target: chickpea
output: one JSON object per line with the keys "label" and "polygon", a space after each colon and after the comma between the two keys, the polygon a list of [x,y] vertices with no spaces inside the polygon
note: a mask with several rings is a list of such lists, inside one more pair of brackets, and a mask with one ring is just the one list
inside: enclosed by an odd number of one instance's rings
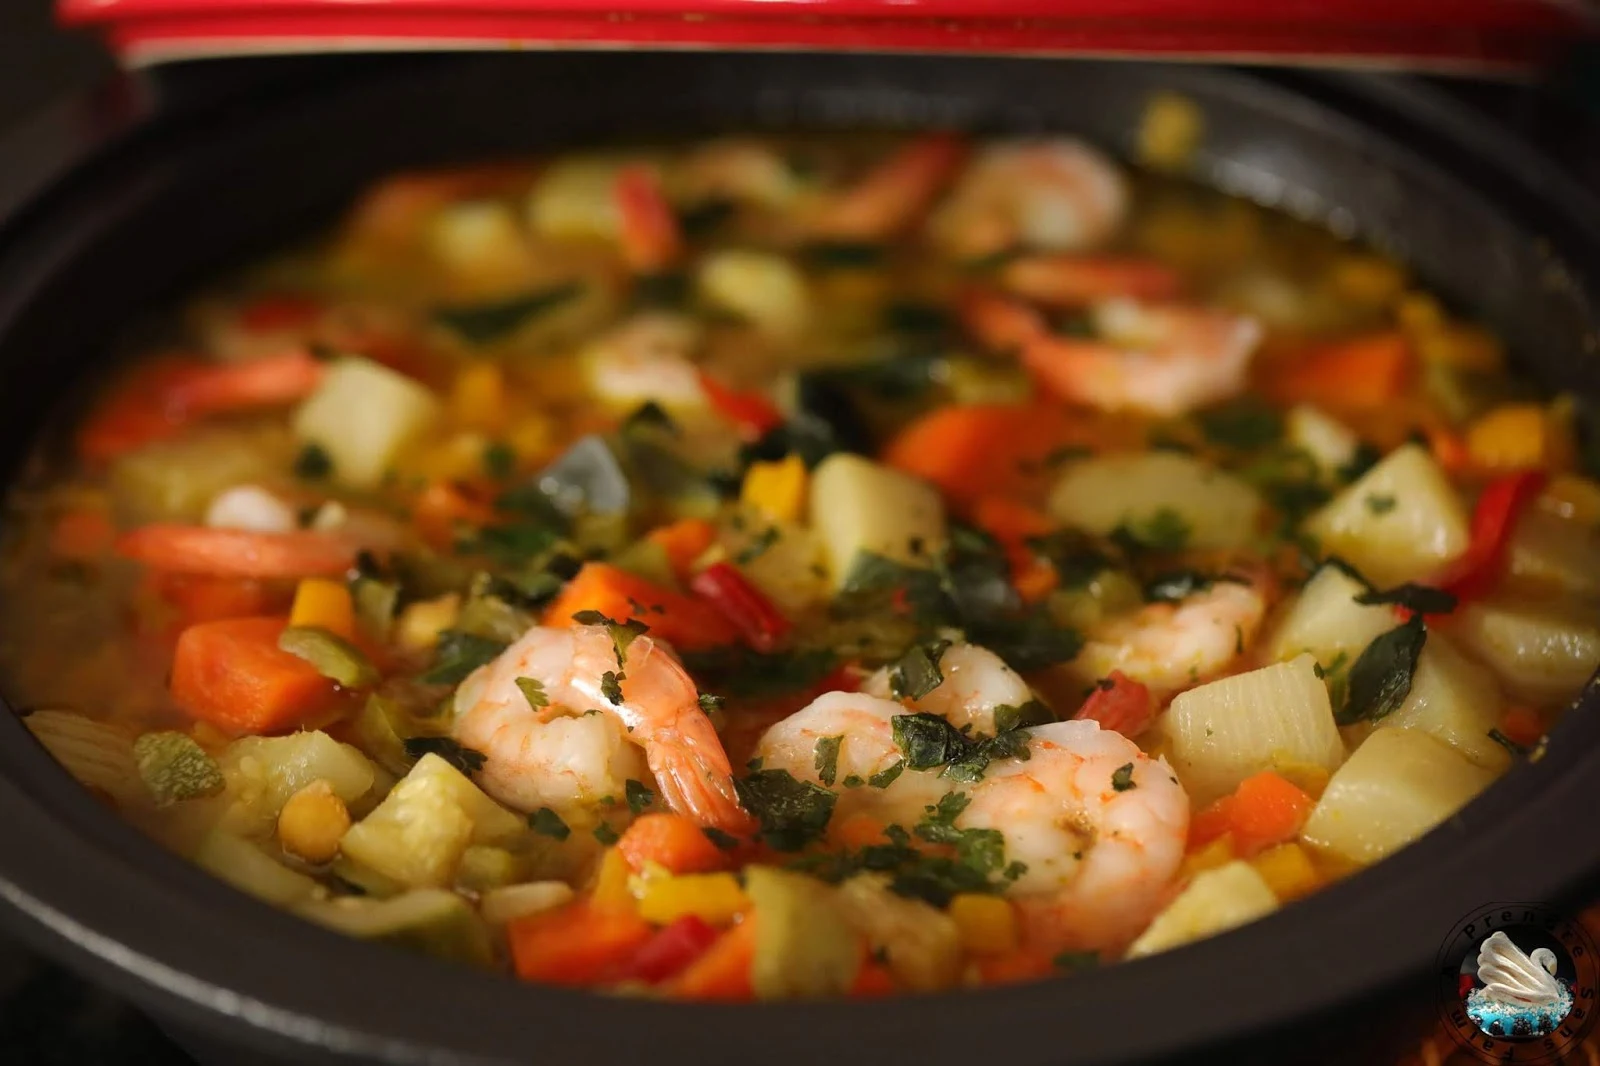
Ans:
{"label": "chickpea", "polygon": [[350,826],[351,820],[345,805],[326,780],[318,779],[299,790],[285,803],[278,820],[278,834],[283,850],[311,863],[322,864],[332,860],[339,852],[341,838]]}

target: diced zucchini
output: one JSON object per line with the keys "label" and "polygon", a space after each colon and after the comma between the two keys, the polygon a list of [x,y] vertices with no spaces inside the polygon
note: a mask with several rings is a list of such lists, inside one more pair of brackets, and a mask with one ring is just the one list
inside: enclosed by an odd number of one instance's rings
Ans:
{"label": "diced zucchini", "polygon": [[66,771],[81,784],[111,798],[121,810],[129,811],[148,806],[152,798],[143,783],[130,739],[126,733],[112,726],[73,712],[43,709],[27,715],[23,720],[25,726]]}
{"label": "diced zucchini", "polygon": [[1356,433],[1333,417],[1310,405],[1302,404],[1290,409],[1285,422],[1285,436],[1288,443],[1309,455],[1324,478],[1331,478],[1354,459],[1360,442]]}
{"label": "diced zucchini", "polygon": [[1162,727],[1171,742],[1174,767],[1196,805],[1205,804],[1233,790],[1245,778],[1265,769],[1310,765],[1332,770],[1344,759],[1344,747],[1334,720],[1327,687],[1316,673],[1313,657],[1303,654],[1293,660],[1215,681],[1178,694],[1173,700]]}
{"label": "diced zucchini", "polygon": [[746,890],[752,902],[756,919],[756,942],[751,981],[758,999],[811,998],[842,994],[849,988],[860,965],[860,940],[839,906],[837,889],[802,874],[765,866],[749,866],[745,871]]}
{"label": "diced zucchini", "polygon": [[835,588],[843,583],[853,562],[862,553],[871,553],[906,565],[930,567],[943,551],[946,538],[945,516],[939,492],[924,482],[854,454],[837,453],[826,458],[814,469],[810,486],[809,509],[815,531],[820,538]]}
{"label": "diced zucchini", "polygon": [[1507,586],[1532,593],[1549,592],[1593,598],[1600,597],[1600,532],[1583,522],[1553,514],[1541,508],[1531,508],[1517,521],[1507,546]]}
{"label": "diced zucchini", "polygon": [[793,523],[773,521],[751,508],[740,508],[737,523],[722,523],[719,539],[729,557],[752,583],[786,614],[792,616],[827,599],[831,591],[821,538],[811,530]]}
{"label": "diced zucchini", "polygon": [[[1509,753],[1488,734],[1499,725],[1503,702],[1492,672],[1465,656],[1442,632],[1430,631],[1412,679],[1410,693],[1401,707],[1382,719],[1382,726],[1422,731],[1451,746],[1476,765],[1501,773],[1509,763]],[[1345,728],[1345,736],[1354,746],[1371,727],[1357,725]]]}
{"label": "diced zucchini", "polygon": [[1394,627],[1395,619],[1392,608],[1384,605],[1362,605],[1354,598],[1366,591],[1364,586],[1337,567],[1328,565],[1318,569],[1282,618],[1268,643],[1268,655],[1275,660],[1285,660],[1301,653],[1310,653],[1323,668],[1330,669],[1340,662],[1348,668],[1374,638]]}
{"label": "diced zucchini", "polygon": [[402,715],[400,708],[393,701],[379,695],[370,695],[354,722],[355,738],[365,752],[369,753],[384,770],[396,775],[403,775],[409,771],[413,761],[404,748],[404,740],[397,727]]}
{"label": "diced zucchini", "polygon": [[700,295],[712,305],[732,313],[752,323],[764,332],[777,336],[792,336],[804,327],[810,310],[810,302],[805,280],[789,259],[772,253],[740,250],[726,250],[710,254],[701,262],[697,282]]}
{"label": "diced zucchini", "polygon": [[1475,765],[1450,747],[1422,731],[1383,726],[1375,730],[1334,774],[1301,833],[1304,843],[1358,865],[1374,862],[1405,846],[1454,813],[1496,778],[1494,772]]}
{"label": "diced zucchini", "polygon": [[217,759],[228,784],[228,796],[233,802],[227,821],[236,831],[249,837],[269,834],[285,802],[295,793],[317,779],[326,780],[340,800],[349,805],[361,799],[376,781],[371,762],[353,746],[336,741],[322,731],[309,731],[282,737],[246,737],[231,743]]}
{"label": "diced zucchini", "polygon": [[922,901],[898,895],[888,890],[887,879],[877,875],[860,875],[839,886],[839,901],[847,921],[865,938],[873,951],[880,952],[898,983],[909,990],[925,992],[952,988],[960,978],[962,950],[957,923],[947,914]]}
{"label": "diced zucchini", "polygon": [[302,903],[296,913],[330,929],[352,937],[417,951],[445,960],[483,967],[493,964],[494,954],[487,928],[469,903],[452,892],[436,889],[416,889],[389,899],[378,900],[352,897]]}
{"label": "diced zucchini", "polygon": [[1167,451],[1099,456],[1070,464],[1051,491],[1048,509],[1067,526],[1104,537],[1121,528],[1143,544],[1165,550],[1238,548],[1249,542],[1256,534],[1263,507],[1259,494],[1245,482],[1189,455]]}
{"label": "diced zucchini", "polygon": [[1387,586],[1409,581],[1425,582],[1465,552],[1469,540],[1466,513],[1459,495],[1427,451],[1412,443],[1395,450],[1306,521],[1304,530],[1316,538],[1324,551],[1345,558],[1376,584]]}
{"label": "diced zucchini", "polygon": [[278,647],[308,662],[322,675],[347,688],[365,688],[376,684],[382,676],[368,657],[352,642],[320,626],[291,625],[285,628],[279,636]]}
{"label": "diced zucchini", "polygon": [[1459,609],[1452,632],[1470,651],[1491,668],[1511,697],[1545,706],[1557,706],[1576,698],[1600,664],[1600,625],[1590,612],[1544,602],[1505,597],[1471,604]]}
{"label": "diced zucchini", "polygon": [[485,893],[480,904],[480,911],[486,921],[495,926],[504,925],[515,919],[561,906],[574,898],[575,893],[569,885],[560,881],[542,881],[491,889]]}
{"label": "diced zucchini", "polygon": [[1255,921],[1277,909],[1278,901],[1271,888],[1256,869],[1246,862],[1235,860],[1219,867],[1201,872],[1151,923],[1129,949],[1129,958],[1151,955]]}
{"label": "diced zucchini", "polygon": [[300,441],[318,444],[331,459],[333,476],[342,483],[357,488],[376,488],[399,453],[433,424],[441,407],[433,393],[417,382],[370,360],[351,357],[338,359],[329,368],[316,392],[303,403],[294,417],[294,430]]}
{"label": "diced zucchini", "polygon": [[123,520],[135,523],[162,521],[199,522],[215,496],[237,485],[278,482],[287,478],[294,453],[292,441],[280,428],[243,430],[221,429],[192,431],[174,440],[155,442],[118,457],[111,466],[109,477],[114,509]]}
{"label": "diced zucchini", "polygon": [[215,830],[206,837],[193,857],[194,861],[209,872],[237,888],[273,905],[285,907],[311,898],[319,887],[313,879],[288,868],[268,855],[257,845],[223,830]]}
{"label": "diced zucchini", "polygon": [[195,799],[215,795],[223,791],[227,783],[216,762],[188,734],[172,731],[145,733],[135,742],[133,750],[141,777],[160,807],[179,801]]}

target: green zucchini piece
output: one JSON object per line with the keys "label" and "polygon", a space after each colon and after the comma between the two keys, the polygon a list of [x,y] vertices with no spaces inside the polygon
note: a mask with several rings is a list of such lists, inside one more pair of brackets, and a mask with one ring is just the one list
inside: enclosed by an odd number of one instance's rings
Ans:
{"label": "green zucchini piece", "polygon": [[172,731],[145,733],[134,742],[133,751],[141,778],[159,806],[166,806],[175,802],[216,795],[226,788],[226,780],[216,761],[188,734]]}
{"label": "green zucchini piece", "polygon": [[352,643],[326,629],[316,626],[289,626],[281,632],[278,643],[279,648],[310,663],[324,676],[347,688],[365,688],[376,684],[381,678],[380,673],[363,652]]}

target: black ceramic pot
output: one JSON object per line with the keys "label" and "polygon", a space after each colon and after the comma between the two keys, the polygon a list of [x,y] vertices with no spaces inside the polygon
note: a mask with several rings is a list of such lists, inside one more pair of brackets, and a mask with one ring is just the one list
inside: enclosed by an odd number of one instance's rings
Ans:
{"label": "black ceramic pot", "polygon": [[[0,368],[0,466],[13,471],[44,419],[124,322],[216,270],[325,220],[364,182],[396,168],[531,151],[591,139],[760,127],[956,127],[984,131],[1070,131],[1125,150],[1149,94],[1170,87],[1203,105],[1208,132],[1195,169],[1199,179],[1371,239],[1409,262],[1428,283],[1502,330],[1525,367],[1547,383],[1600,397],[1600,209],[1548,164],[1418,88],[1378,79],[1034,60],[758,55],[564,54],[216,64],[176,72],[164,86],[134,80],[90,123],[82,110],[56,112],[0,152]],[[1424,978],[1457,918],[1494,900],[1573,901],[1600,862],[1600,702],[1592,692],[1552,735],[1547,756],[1515,770],[1449,822],[1394,858],[1247,928],[1154,958],[1038,985],[873,1003],[689,1006],[606,998],[529,986],[342,939],[257,903],[149,844],[78,789],[9,714],[0,714],[0,898],[16,935],[143,1005],[213,1063],[721,1063],[793,1066],[899,1061],[935,1066],[1137,1063],[1189,1059],[1376,1062],[1433,1018]]]}

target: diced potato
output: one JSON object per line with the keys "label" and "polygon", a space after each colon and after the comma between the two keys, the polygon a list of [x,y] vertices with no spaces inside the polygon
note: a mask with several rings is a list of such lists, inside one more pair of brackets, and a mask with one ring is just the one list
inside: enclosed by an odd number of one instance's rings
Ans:
{"label": "diced potato", "polygon": [[1495,772],[1475,765],[1447,745],[1421,731],[1384,726],[1375,730],[1336,772],[1303,829],[1302,840],[1309,846],[1355,864],[1369,864],[1414,841],[1460,808],[1494,780]]}
{"label": "diced potato", "polygon": [[943,549],[946,538],[945,514],[939,492],[926,483],[856,455],[838,452],[817,465],[811,480],[809,509],[815,531],[821,539],[829,570],[836,585],[842,585],[859,553],[868,552],[911,566],[931,566]]}
{"label": "diced potato", "polygon": [[1308,404],[1300,404],[1290,410],[1286,418],[1285,431],[1287,442],[1310,456],[1323,476],[1332,477],[1353,460],[1360,442],[1355,432],[1331,416]]}
{"label": "diced potato", "polygon": [[291,870],[271,857],[255,844],[222,830],[215,830],[206,837],[193,857],[196,863],[214,875],[238,889],[276,906],[284,907],[309,899],[318,889],[316,882],[308,876]]}
{"label": "diced potato", "polygon": [[486,921],[493,925],[503,925],[517,918],[555,908],[575,898],[573,889],[563,881],[543,881],[508,886],[491,890],[485,893],[480,904],[480,911]]}
{"label": "diced potato", "polygon": [[1278,899],[1260,873],[1248,863],[1236,860],[1221,867],[1200,873],[1151,923],[1129,949],[1127,957],[1134,958],[1154,954],[1237,927],[1258,919],[1278,909]]}
{"label": "diced potato", "polygon": [[[1509,763],[1509,753],[1488,735],[1490,730],[1497,728],[1502,713],[1502,700],[1492,671],[1466,657],[1444,634],[1432,630],[1420,655],[1408,697],[1401,707],[1382,719],[1382,726],[1422,731],[1451,746],[1476,765],[1501,773]],[[1354,746],[1373,728],[1364,724],[1346,728],[1345,736]]]}
{"label": "diced potato", "polygon": [[429,242],[434,258],[453,276],[488,285],[517,283],[527,275],[530,265],[529,249],[516,217],[506,204],[493,201],[462,201],[443,207],[430,222]]}
{"label": "diced potato", "polygon": [[788,523],[770,521],[751,509],[743,508],[737,513],[742,516],[739,529],[725,523],[720,532],[719,540],[731,559],[744,561],[738,563],[739,568],[784,614],[792,616],[828,598],[831,590],[822,541],[813,530]]}
{"label": "diced potato", "polygon": [[1508,586],[1529,591],[1556,592],[1593,598],[1600,597],[1600,532],[1592,526],[1571,518],[1565,518],[1541,508],[1530,508],[1516,523],[1507,547]]}
{"label": "diced potato", "polygon": [[1260,771],[1288,765],[1311,765],[1334,769],[1346,754],[1334,719],[1327,688],[1317,675],[1313,657],[1303,654],[1293,660],[1211,682],[1177,695],[1166,714],[1164,729],[1171,739],[1174,766],[1194,802],[1201,806],[1231,791],[1245,778]]}
{"label": "diced potato", "polygon": [[961,965],[961,934],[955,919],[923,902],[897,895],[888,889],[885,877],[864,875],[849,879],[840,887],[839,896],[846,919],[874,950],[883,951],[891,973],[902,986],[913,991],[935,991],[952,987],[959,977]]}
{"label": "diced potato", "polygon": [[1323,668],[1332,668],[1336,663],[1351,664],[1374,638],[1394,627],[1396,623],[1392,608],[1384,605],[1364,605],[1356,602],[1354,597],[1366,591],[1363,585],[1335,566],[1324,566],[1318,569],[1280,621],[1268,642],[1268,655],[1275,660],[1285,660],[1301,653],[1310,653]]}
{"label": "diced potato", "polygon": [[1385,586],[1410,581],[1426,581],[1465,552],[1469,541],[1466,513],[1459,495],[1427,451],[1412,443],[1395,450],[1306,521],[1304,530],[1317,538],[1324,551],[1344,557],[1374,583]]}
{"label": "diced potato", "polygon": [[543,171],[530,194],[527,207],[529,223],[534,230],[548,237],[614,239],[620,231],[620,218],[614,190],[618,173],[625,164],[622,158],[594,155],[560,158]]}
{"label": "diced potato", "polygon": [[432,392],[417,382],[367,359],[350,357],[337,360],[329,368],[316,392],[301,405],[294,418],[294,432],[303,441],[321,446],[331,461],[333,476],[342,483],[357,488],[372,488],[379,484],[401,450],[427,430],[438,417],[441,406]]}
{"label": "diced potato", "polygon": [[117,458],[110,469],[110,484],[114,508],[121,519],[136,523],[160,521],[198,522],[216,496],[235,485],[279,481],[287,478],[294,451],[291,439],[279,429],[243,430],[222,429],[194,431],[177,439],[152,443]]}
{"label": "diced potato", "polygon": [[793,336],[805,326],[810,310],[810,300],[804,279],[789,259],[772,253],[740,250],[726,250],[710,254],[701,262],[697,282],[700,294],[712,305],[730,312],[752,323],[762,331],[780,337]]}
{"label": "diced potato", "polygon": [[245,737],[230,744],[217,758],[228,784],[226,796],[231,802],[226,823],[244,836],[268,834],[289,798],[316,780],[325,780],[339,800],[348,805],[360,800],[375,784],[374,768],[364,754],[352,745],[341,743],[321,731],[309,731],[281,737]]}
{"label": "diced potato", "polygon": [[525,828],[525,819],[497,803],[468,778],[439,756],[430,753],[421,759],[391,793],[391,798],[407,786],[438,779],[472,819],[473,829],[471,841],[475,844],[497,844],[518,836]]}
{"label": "diced potato", "polygon": [[473,836],[474,823],[443,777],[427,776],[413,781],[409,777],[394,789],[381,805],[345,833],[340,846],[345,856],[410,887],[444,887],[451,883],[456,868]]}
{"label": "diced potato", "polygon": [[1576,698],[1600,663],[1600,627],[1592,613],[1560,607],[1551,603],[1505,597],[1472,604],[1460,609],[1452,632],[1467,648],[1492,669],[1511,697],[1545,706],[1559,705]]}
{"label": "diced potato", "polygon": [[756,944],[751,969],[751,983],[758,999],[837,996],[847,990],[860,966],[860,940],[841,910],[839,890],[822,882],[798,873],[767,866],[749,866],[745,871],[746,890],[753,904],[756,921]]}
{"label": "diced potato", "polygon": [[1102,536],[1124,526],[1137,537],[1148,542],[1171,540],[1176,548],[1219,549],[1242,547],[1256,534],[1263,503],[1256,491],[1244,482],[1188,455],[1163,450],[1138,454],[1101,456],[1074,463],[1063,473],[1050,495],[1049,510],[1066,525]]}

